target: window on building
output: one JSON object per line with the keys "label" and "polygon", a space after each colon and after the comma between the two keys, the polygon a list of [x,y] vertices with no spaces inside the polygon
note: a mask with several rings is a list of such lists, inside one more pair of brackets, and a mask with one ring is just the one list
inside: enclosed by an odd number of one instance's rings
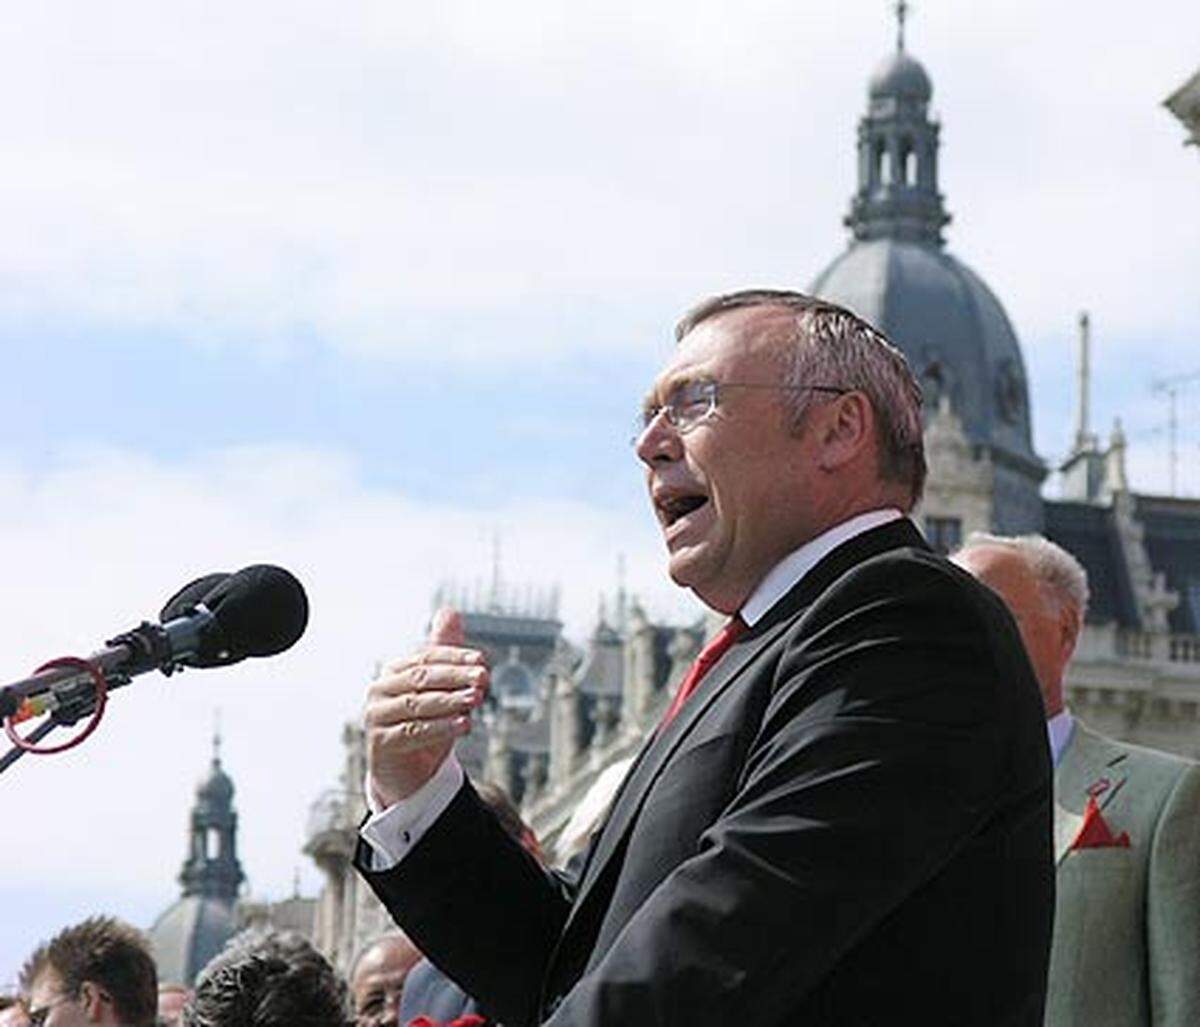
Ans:
{"label": "window on building", "polygon": [[916,180],[916,158],[911,140],[906,138],[901,141],[900,150],[899,183],[905,185],[914,185]]}
{"label": "window on building", "polygon": [[925,517],[925,533],[927,540],[934,549],[940,553],[947,554],[961,546],[962,536],[961,519],[945,517]]}
{"label": "window on building", "polygon": [[883,175],[883,168],[885,149],[885,142],[881,139],[876,139],[873,145],[872,156],[872,170],[871,181],[874,186],[882,183]]}

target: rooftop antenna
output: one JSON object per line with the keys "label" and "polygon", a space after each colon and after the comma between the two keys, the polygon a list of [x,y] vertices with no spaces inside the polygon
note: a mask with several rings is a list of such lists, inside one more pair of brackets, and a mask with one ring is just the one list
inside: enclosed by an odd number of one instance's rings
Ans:
{"label": "rooftop antenna", "polygon": [[624,553],[618,553],[617,560],[617,594],[616,627],[619,633],[624,634],[627,627],[627,601],[626,578],[626,561]]}
{"label": "rooftop antenna", "polygon": [[501,543],[500,532],[498,528],[493,530],[492,541],[492,578],[490,588],[489,607],[495,612],[500,611],[501,579]]}
{"label": "rooftop antenna", "polygon": [[1167,394],[1168,400],[1169,476],[1170,489],[1169,494],[1174,497],[1177,493],[1178,449],[1177,395],[1182,388],[1200,381],[1200,371],[1172,376],[1154,381],[1151,386],[1153,392],[1157,394]]}

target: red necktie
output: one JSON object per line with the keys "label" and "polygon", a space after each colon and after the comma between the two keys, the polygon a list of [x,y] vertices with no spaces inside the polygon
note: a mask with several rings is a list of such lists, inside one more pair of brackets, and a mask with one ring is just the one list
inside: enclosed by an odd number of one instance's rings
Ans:
{"label": "red necktie", "polygon": [[701,679],[732,645],[739,638],[749,629],[746,624],[738,614],[730,620],[703,648],[683,678],[672,702],[663,719],[661,728],[665,728],[673,719],[696,688]]}

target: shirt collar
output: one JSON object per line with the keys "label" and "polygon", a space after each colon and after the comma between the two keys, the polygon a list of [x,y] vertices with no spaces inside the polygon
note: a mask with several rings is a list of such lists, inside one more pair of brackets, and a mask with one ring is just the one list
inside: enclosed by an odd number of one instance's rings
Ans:
{"label": "shirt collar", "polygon": [[860,534],[904,517],[899,509],[887,508],[865,512],[840,523],[795,550],[778,563],[762,580],[741,608],[740,615],[748,626],[753,626],[809,572],[821,559],[843,543]]}
{"label": "shirt collar", "polygon": [[1057,768],[1073,733],[1074,723],[1073,718],[1069,710],[1064,707],[1060,712],[1047,720],[1047,728],[1053,764]]}

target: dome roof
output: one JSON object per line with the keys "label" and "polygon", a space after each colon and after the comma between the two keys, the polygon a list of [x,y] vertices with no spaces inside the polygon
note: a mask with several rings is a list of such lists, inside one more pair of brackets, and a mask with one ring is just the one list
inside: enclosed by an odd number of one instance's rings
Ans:
{"label": "dome roof", "polygon": [[896,51],[883,60],[872,75],[869,84],[869,95],[871,99],[899,98],[925,103],[932,97],[932,86],[930,78],[920,63],[903,51]]}
{"label": "dome roof", "polygon": [[233,905],[218,898],[190,895],[182,898],[167,909],[155,922],[148,933],[160,982],[192,985],[197,974],[237,931]]}
{"label": "dome roof", "polygon": [[1027,473],[1040,474],[1041,465],[1032,448],[1027,381],[1018,340],[999,301],[975,272],[940,248],[890,237],[854,242],[813,281],[810,292],[847,307],[881,330],[902,349],[925,388],[927,408],[933,408],[943,394],[947,394],[971,441],[991,448],[999,459],[1014,463]]}
{"label": "dome roof", "polygon": [[197,785],[196,793],[199,800],[204,801],[211,805],[227,805],[231,803],[234,792],[234,785],[232,780],[222,769],[219,761],[214,758],[209,775]]}

